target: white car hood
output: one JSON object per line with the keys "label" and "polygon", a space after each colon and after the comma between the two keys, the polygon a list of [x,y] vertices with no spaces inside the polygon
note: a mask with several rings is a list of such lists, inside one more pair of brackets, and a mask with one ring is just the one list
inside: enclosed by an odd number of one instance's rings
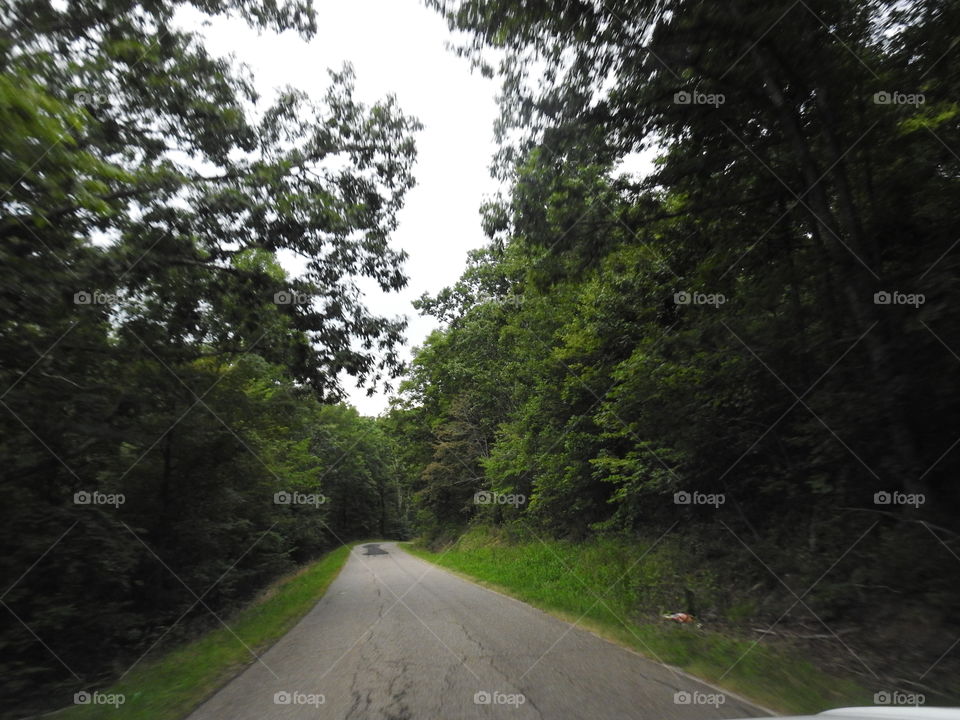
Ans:
{"label": "white car hood", "polygon": [[960,708],[909,706],[904,706],[871,706],[835,709],[823,712],[816,716],[822,720],[826,718],[841,718],[849,720],[960,720]]}
{"label": "white car hood", "polygon": [[911,706],[865,706],[857,707],[841,708],[825,711],[815,715],[784,717],[784,720],[960,720],[960,708]]}

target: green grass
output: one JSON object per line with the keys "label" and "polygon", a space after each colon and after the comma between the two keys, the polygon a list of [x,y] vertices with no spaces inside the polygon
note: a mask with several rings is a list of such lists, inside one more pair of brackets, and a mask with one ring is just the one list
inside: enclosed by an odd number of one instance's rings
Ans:
{"label": "green grass", "polygon": [[792,651],[711,630],[659,621],[661,611],[681,609],[663,604],[669,601],[662,588],[678,585],[694,585],[702,597],[719,580],[701,572],[699,577],[680,577],[684,571],[676,549],[662,544],[638,560],[648,548],[614,541],[596,541],[580,544],[557,541],[506,542],[481,529],[474,529],[445,551],[435,553],[416,543],[405,546],[413,554],[556,615],[658,661],[672,665],[776,711],[788,713],[818,712],[831,707],[872,704],[872,693],[850,679],[837,678],[822,671]]}
{"label": "green grass", "polygon": [[107,717],[119,720],[180,720],[252,662],[253,658],[237,637],[259,654],[288,632],[320,599],[345,563],[353,544],[336,549],[296,573],[273,584],[252,604],[227,621],[233,633],[224,628],[212,630],[194,641],[172,649],[161,657],[145,660],[113,687],[100,690],[105,694],[122,694],[126,700],[115,710],[112,705],[76,705],[56,714],[57,720],[82,720]]}

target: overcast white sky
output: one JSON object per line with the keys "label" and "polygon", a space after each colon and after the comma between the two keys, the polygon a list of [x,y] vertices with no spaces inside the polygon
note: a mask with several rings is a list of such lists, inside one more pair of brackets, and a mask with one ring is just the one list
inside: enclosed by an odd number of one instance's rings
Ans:
{"label": "overcast white sky", "polygon": [[[409,303],[425,292],[433,293],[457,280],[464,267],[467,251],[486,243],[480,227],[479,207],[484,196],[497,190],[487,170],[494,150],[493,123],[497,112],[495,100],[496,82],[470,72],[469,63],[445,49],[445,43],[453,38],[440,14],[423,7],[420,0],[316,0],[319,32],[308,44],[291,33],[259,35],[240,20],[216,19],[199,29],[200,13],[183,13],[181,23],[206,35],[208,51],[217,55],[235,54],[237,60],[250,66],[264,101],[271,100],[275,88],[292,85],[320,99],[328,83],[327,68],[339,69],[346,60],[355,65],[357,98],[369,104],[392,93],[405,113],[417,116],[426,128],[418,136],[417,186],[408,195],[392,244],[410,254],[405,267],[410,283],[402,293],[384,294],[365,285],[368,307],[378,314],[409,316],[407,354],[436,326],[432,319],[419,317]],[[381,394],[368,399],[363,391],[350,387],[350,400],[363,414],[376,415],[386,407],[387,398]]]}

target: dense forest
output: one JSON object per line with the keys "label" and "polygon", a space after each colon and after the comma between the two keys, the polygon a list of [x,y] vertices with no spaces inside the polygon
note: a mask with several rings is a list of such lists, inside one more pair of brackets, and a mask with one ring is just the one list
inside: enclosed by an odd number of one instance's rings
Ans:
{"label": "dense forest", "polygon": [[[199,37],[173,22],[179,4],[243,18],[255,28],[313,36],[319,17],[309,1],[71,2],[23,0],[0,15],[0,459],[2,463],[0,641],[1,706],[24,714],[65,705],[76,689],[111,682],[150,654],[216,625],[273,580],[351,539],[421,537],[438,548],[479,527],[510,538],[665,540],[677,548],[676,595],[712,626],[736,633],[780,623],[826,637],[825,666],[952,699],[960,695],[960,485],[960,246],[960,5],[949,0],[651,0],[427,1],[458,33],[460,58],[502,85],[493,172],[506,189],[483,203],[479,220],[490,242],[472,252],[459,282],[415,304],[440,324],[403,366],[405,321],[368,311],[358,285],[366,279],[387,292],[405,287],[404,253],[389,242],[415,174],[417,122],[390,97],[371,105],[356,100],[352,68],[332,71],[324,98],[289,88],[268,104],[258,97],[247,70],[208,53]],[[346,382],[399,391],[380,418],[364,417],[344,402]],[[706,567],[722,586],[706,592],[692,581]],[[294,277],[280,261],[293,256],[306,270]]]}
{"label": "dense forest", "polygon": [[[4,711],[68,704],[73,692],[117,677],[155,650],[212,625],[274,578],[350,538],[398,535],[397,472],[389,441],[372,420],[341,404],[343,376],[373,385],[396,376],[403,321],[374,316],[364,307],[354,279],[365,276],[387,289],[403,286],[402,255],[387,244],[412,179],[417,121],[401,113],[392,98],[368,107],[354,99],[351,68],[331,73],[328,95],[317,101],[291,89],[266,107],[243,72],[209,55],[195,35],[175,29],[175,3],[70,3],[65,11],[38,0],[5,9],[0,47],[0,133],[2,140],[0,443],[2,461],[0,670]],[[236,12],[258,27],[312,35],[317,18],[308,3],[194,3],[208,13]],[[305,258],[305,274],[291,279],[279,263],[282,252]]]}
{"label": "dense forest", "polygon": [[[737,632],[774,626],[826,638],[815,651],[836,669],[877,685],[956,697],[960,539],[959,440],[960,323],[958,316],[960,121],[959,5],[939,0],[908,2],[528,2],[434,2],[468,39],[459,50],[482,70],[502,78],[501,152],[493,166],[510,188],[482,208],[490,245],[473,253],[460,282],[418,304],[443,324],[420,348],[386,423],[397,438],[417,506],[417,528],[441,546],[470,525],[489,525],[510,537],[586,539],[604,536],[667,538],[678,550],[676,606],[691,603],[717,627],[742,614]],[[692,599],[683,577],[708,568],[724,588]],[[638,158],[654,158],[650,174],[632,173]]]}

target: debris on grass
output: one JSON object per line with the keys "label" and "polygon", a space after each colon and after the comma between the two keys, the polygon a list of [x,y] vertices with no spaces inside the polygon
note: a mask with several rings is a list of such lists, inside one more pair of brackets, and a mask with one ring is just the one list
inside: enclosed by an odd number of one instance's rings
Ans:
{"label": "debris on grass", "polygon": [[676,612],[672,613],[669,613],[662,615],[663,620],[684,624],[685,623],[695,623],[698,629],[702,629],[703,625],[700,621],[699,623],[692,614],[684,612]]}

